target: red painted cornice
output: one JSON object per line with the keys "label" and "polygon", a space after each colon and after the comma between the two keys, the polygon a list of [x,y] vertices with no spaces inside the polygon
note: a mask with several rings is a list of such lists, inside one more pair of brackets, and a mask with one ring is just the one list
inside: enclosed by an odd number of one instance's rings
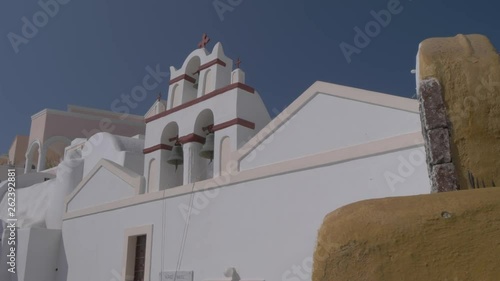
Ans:
{"label": "red painted cornice", "polygon": [[237,88],[241,89],[253,94],[255,93],[255,90],[251,87],[242,83],[234,83],[227,86],[213,91],[201,97],[197,98],[185,103],[158,114],[145,119],[145,122],[148,123],[163,117],[191,106],[198,103],[202,102],[216,96]]}

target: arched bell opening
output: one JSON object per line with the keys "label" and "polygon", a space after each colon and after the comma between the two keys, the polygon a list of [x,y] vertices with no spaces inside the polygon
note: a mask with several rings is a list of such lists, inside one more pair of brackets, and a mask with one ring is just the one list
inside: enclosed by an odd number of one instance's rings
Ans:
{"label": "arched bell opening", "polygon": [[192,78],[194,78],[195,81],[186,86],[184,90],[183,97],[183,103],[185,103],[197,98],[198,91],[200,79],[199,74],[199,69],[201,65],[201,61],[199,57],[195,56],[196,57],[191,58],[186,67],[186,75]]}
{"label": "arched bell opening", "polygon": [[203,76],[203,86],[202,90],[201,95],[205,95],[215,90],[215,80],[213,75],[213,71],[211,69],[207,69]]}
{"label": "arched bell opening", "polygon": [[146,193],[152,191],[158,190],[160,176],[158,171],[159,169],[158,161],[154,158],[150,160],[148,167],[147,184],[148,184],[147,188]]}
{"label": "arched bell opening", "polygon": [[215,135],[213,131],[214,120],[214,116],[212,110],[208,109],[204,109],[198,116],[195,123],[194,132],[197,135],[203,136],[205,140],[201,147],[199,152],[194,157],[195,164],[199,167],[197,175],[193,175],[194,181],[199,181],[211,178],[213,178],[214,152],[214,143]]}
{"label": "arched bell opening", "polygon": [[39,160],[40,156],[40,143],[38,140],[34,140],[30,145],[27,151],[26,156],[25,173],[36,172],[37,170]]}
{"label": "arched bell opening", "polygon": [[165,189],[182,185],[183,183],[183,176],[184,162],[182,149],[182,145],[178,142],[179,130],[177,123],[171,121],[164,129],[162,133],[161,142],[162,147],[161,152],[160,177],[159,186],[159,190]]}
{"label": "arched bell opening", "polygon": [[179,85],[177,84],[171,88],[170,93],[171,99],[170,97],[169,102],[170,103],[168,106],[169,109],[177,106],[182,104],[182,93],[179,89]]}

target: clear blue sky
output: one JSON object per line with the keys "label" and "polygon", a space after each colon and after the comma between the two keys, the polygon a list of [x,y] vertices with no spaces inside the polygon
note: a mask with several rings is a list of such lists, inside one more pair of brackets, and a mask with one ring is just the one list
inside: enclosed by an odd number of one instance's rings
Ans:
{"label": "clear blue sky", "polygon": [[[226,54],[232,58],[241,57],[247,76],[247,83],[259,91],[270,111],[283,109],[315,81],[320,80],[408,97],[415,93],[414,76],[409,72],[414,66],[418,43],[429,37],[453,36],[457,34],[481,33],[487,35],[496,47],[500,46],[500,19],[497,1],[417,0],[401,0],[397,15],[393,14],[390,23],[381,29],[368,45],[352,56],[349,64],[339,46],[343,42],[354,46],[355,26],[363,29],[373,18],[370,12],[388,9],[389,0],[176,0],[107,1],[101,0],[70,1],[59,9],[34,36],[19,44],[17,55],[8,37],[9,32],[22,36],[23,16],[33,23],[33,17],[43,10],[37,1],[6,0],[0,2],[0,153],[7,152],[14,135],[29,133],[31,115],[45,108],[66,109],[67,103],[110,110],[112,101],[141,83],[146,72],[144,67],[160,65],[160,69],[167,72],[170,65],[179,67],[186,55],[196,48],[202,33],[207,32],[212,39],[209,49],[218,41],[223,43]],[[160,88],[165,95],[169,82],[164,81],[158,90],[154,90],[132,112],[143,115],[154,101]],[[214,2],[235,6],[223,13],[223,21],[214,7]],[[37,19],[42,26],[43,15]]]}

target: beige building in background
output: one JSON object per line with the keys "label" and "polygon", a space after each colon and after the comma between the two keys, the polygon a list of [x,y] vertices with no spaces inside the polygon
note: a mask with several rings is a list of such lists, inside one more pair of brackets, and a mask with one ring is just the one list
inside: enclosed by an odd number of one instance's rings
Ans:
{"label": "beige building in background", "polygon": [[15,167],[16,171],[20,173],[24,171],[25,161],[25,155],[28,145],[29,136],[16,135],[9,149],[8,153],[0,156],[0,182],[1,182],[7,179],[7,170]]}
{"label": "beige building in background", "polygon": [[14,139],[9,150],[8,156],[9,162],[10,163],[6,163],[13,165],[17,167],[24,167],[25,161],[25,155],[28,144],[29,136],[25,136],[17,135]]}

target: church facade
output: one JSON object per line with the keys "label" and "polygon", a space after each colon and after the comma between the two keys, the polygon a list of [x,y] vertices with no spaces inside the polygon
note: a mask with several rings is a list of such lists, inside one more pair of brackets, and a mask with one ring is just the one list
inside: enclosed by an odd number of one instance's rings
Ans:
{"label": "church facade", "polygon": [[[181,280],[186,281],[231,280],[310,280],[313,254],[318,230],[326,214],[344,205],[366,199],[431,193],[417,101],[395,96],[321,82],[316,82],[275,118],[271,118],[258,92],[245,82],[245,73],[224,54],[223,46],[218,42],[210,52],[203,46],[189,54],[179,69],[172,67],[168,100],[158,99],[144,117],[145,135],[127,136],[105,132],[97,133],[87,139],[73,138],[64,150],[64,157],[51,179],[33,183],[18,190],[18,202],[26,202],[17,234],[20,241],[17,280],[85,281],[90,280]],[[4,267],[0,271],[0,280],[11,280],[12,276]],[[6,247],[4,238],[0,261],[5,265]],[[5,222],[7,214],[0,210],[0,218]],[[6,203],[5,197],[0,204],[2,211]]]}

